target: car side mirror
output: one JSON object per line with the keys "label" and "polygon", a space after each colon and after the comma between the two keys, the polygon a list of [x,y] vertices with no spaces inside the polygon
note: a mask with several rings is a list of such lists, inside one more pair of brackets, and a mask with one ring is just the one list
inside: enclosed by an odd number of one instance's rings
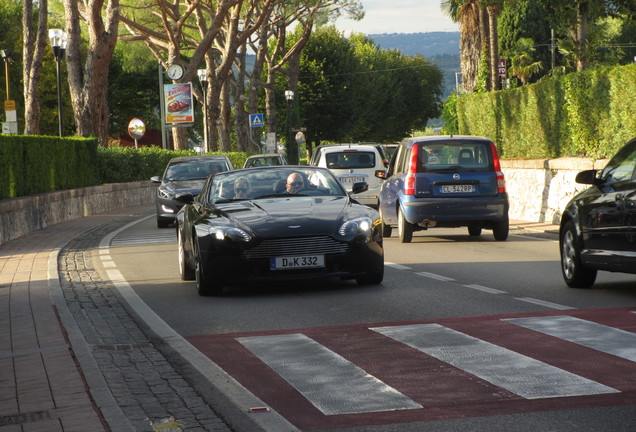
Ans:
{"label": "car side mirror", "polygon": [[183,204],[190,204],[194,202],[194,200],[195,196],[191,193],[182,193],[184,194],[179,194],[175,196],[175,201],[176,201]]}
{"label": "car side mirror", "polygon": [[352,189],[352,194],[355,194],[367,191],[369,187],[369,186],[367,182],[357,182],[353,184]]}
{"label": "car side mirror", "polygon": [[159,176],[154,176],[150,178],[150,181],[154,183],[161,183],[161,180]]}
{"label": "car side mirror", "polygon": [[575,180],[577,183],[584,184],[594,185],[599,183],[599,179],[597,177],[597,171],[595,170],[586,170],[580,172],[576,175]]}
{"label": "car side mirror", "polygon": [[386,179],[387,177],[387,171],[385,170],[376,170],[375,173],[375,177],[382,179]]}

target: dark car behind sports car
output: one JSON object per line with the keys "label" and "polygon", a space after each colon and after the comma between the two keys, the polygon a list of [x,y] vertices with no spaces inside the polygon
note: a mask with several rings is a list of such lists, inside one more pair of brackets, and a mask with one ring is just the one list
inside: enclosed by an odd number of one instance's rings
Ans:
{"label": "dark car behind sports car", "polygon": [[150,179],[154,183],[159,183],[156,196],[157,226],[164,229],[174,222],[177,211],[181,208],[182,204],[175,201],[175,195],[185,193],[191,193],[196,196],[199,192],[205,180],[209,175],[233,169],[232,163],[226,155],[199,155],[174,158],[170,160],[165,169],[162,177],[155,176]]}
{"label": "dark car behind sports car", "polygon": [[587,288],[593,286],[599,270],[636,274],[636,137],[623,147],[608,163],[597,178],[596,170],[581,171],[576,178],[577,183],[592,185],[589,188],[575,196],[566,207],[561,220],[560,233],[561,271],[567,286],[578,288]]}
{"label": "dark car behind sports car", "polygon": [[[221,294],[226,284],[240,282],[290,280],[336,277],[355,280],[360,284],[379,284],[383,279],[384,269],[383,244],[380,229],[380,220],[377,211],[353,201],[328,169],[303,166],[285,166],[244,169],[218,174],[208,179],[197,199],[189,193],[176,198],[185,204],[177,215],[179,269],[183,280],[195,280],[200,295]],[[287,177],[293,173],[300,175],[301,188],[295,193],[286,192]],[[367,183],[357,183],[354,189],[359,192],[367,187]],[[237,194],[243,194],[244,198],[237,198]]]}

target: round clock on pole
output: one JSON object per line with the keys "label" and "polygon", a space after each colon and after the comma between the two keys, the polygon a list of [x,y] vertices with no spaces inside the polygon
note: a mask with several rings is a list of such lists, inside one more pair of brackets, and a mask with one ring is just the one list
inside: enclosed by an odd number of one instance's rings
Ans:
{"label": "round clock on pole", "polygon": [[183,67],[179,64],[174,63],[170,65],[169,66],[166,71],[167,76],[172,80],[178,80],[182,78],[184,74],[185,71]]}

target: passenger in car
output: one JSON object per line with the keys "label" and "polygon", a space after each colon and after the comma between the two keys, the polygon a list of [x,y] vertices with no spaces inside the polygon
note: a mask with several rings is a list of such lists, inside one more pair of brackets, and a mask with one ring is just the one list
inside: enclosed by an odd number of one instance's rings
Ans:
{"label": "passenger in car", "polygon": [[234,199],[246,199],[248,194],[250,190],[250,185],[249,180],[245,177],[240,177],[235,180],[234,186],[234,192],[235,194]]}

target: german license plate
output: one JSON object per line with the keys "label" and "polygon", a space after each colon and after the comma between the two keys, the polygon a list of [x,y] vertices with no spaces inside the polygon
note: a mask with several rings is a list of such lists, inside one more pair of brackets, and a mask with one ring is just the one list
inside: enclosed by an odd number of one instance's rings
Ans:
{"label": "german license plate", "polygon": [[312,255],[308,256],[297,256],[275,257],[270,258],[270,266],[271,270],[303,269],[306,268],[320,268],[325,266],[324,261],[324,255]]}
{"label": "german license plate", "polygon": [[470,193],[474,191],[473,186],[474,185],[442,185],[442,193]]}
{"label": "german license plate", "polygon": [[364,182],[366,177],[362,176],[354,176],[356,177],[348,176],[342,176],[338,178],[340,182],[345,185],[352,185],[355,183],[360,182]]}

